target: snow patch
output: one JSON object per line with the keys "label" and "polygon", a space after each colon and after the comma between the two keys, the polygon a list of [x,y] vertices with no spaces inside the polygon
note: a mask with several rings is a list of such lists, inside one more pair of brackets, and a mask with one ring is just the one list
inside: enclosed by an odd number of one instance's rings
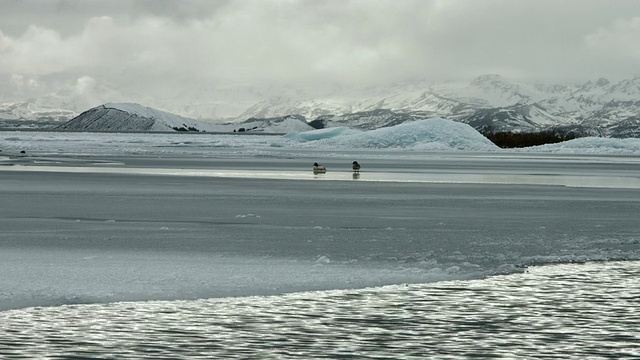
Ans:
{"label": "snow patch", "polygon": [[331,261],[327,256],[323,255],[319,257],[318,257],[315,262],[317,264],[327,264],[331,263]]}
{"label": "snow patch", "polygon": [[251,218],[256,218],[258,219],[262,217],[260,215],[250,214],[239,214],[234,217],[240,219]]}

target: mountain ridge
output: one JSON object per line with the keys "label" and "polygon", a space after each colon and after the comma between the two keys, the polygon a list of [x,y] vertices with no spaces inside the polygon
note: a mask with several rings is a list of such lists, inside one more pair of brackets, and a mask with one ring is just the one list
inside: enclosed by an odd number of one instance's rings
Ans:
{"label": "mountain ridge", "polygon": [[188,118],[156,109],[133,103],[107,103],[90,109],[84,112],[56,128],[60,130],[87,131],[116,131],[125,132],[129,131],[160,132],[180,131],[191,132],[255,132],[284,133],[292,131],[305,131],[314,129],[301,117],[291,116],[269,119],[249,119],[242,123],[220,124],[213,124]]}
{"label": "mountain ridge", "polygon": [[29,128],[52,127],[56,126],[64,122],[77,115],[74,111],[70,110],[53,108],[48,108],[39,104],[33,99],[29,99],[21,102],[12,102],[0,104],[0,127],[9,128]]}
{"label": "mountain ridge", "polygon": [[[250,96],[254,99],[263,98],[244,108],[241,114],[227,119],[225,127],[221,127],[222,131],[238,130],[241,126],[235,125],[250,119],[265,119],[272,121],[292,116],[301,117],[311,126],[347,126],[362,129],[373,129],[422,118],[440,117],[472,125],[477,130],[487,132],[533,132],[564,128],[581,129],[585,134],[618,137],[635,137],[639,135],[635,124],[640,121],[640,76],[614,82],[601,78],[574,85],[558,84],[533,84],[511,81],[499,75],[490,74],[477,77],[469,82],[451,82],[432,84],[422,81],[397,83],[386,86],[372,86],[365,88],[334,87],[322,93],[313,94],[292,88],[270,89],[277,93],[271,97],[266,95],[270,92],[251,89]],[[199,94],[203,98],[208,98],[214,109],[210,112],[229,113],[223,109],[229,106],[237,109],[250,102],[242,97],[242,91],[237,89],[232,94],[234,99],[232,106],[214,97],[216,91]],[[243,127],[265,132],[264,127],[256,123]],[[205,102],[199,104],[197,113],[206,112],[206,106]],[[213,122],[185,117],[191,121]],[[188,93],[194,95],[195,89]]]}
{"label": "mountain ridge", "polygon": [[[404,118],[408,121],[420,118],[441,117],[469,124],[483,132],[536,132],[557,129],[582,129],[585,135],[596,135],[620,137],[637,136],[637,131],[633,126],[640,116],[637,102],[640,97],[640,76],[613,83],[604,78],[576,85],[514,83],[499,75],[481,75],[468,83],[446,83],[434,85],[419,82],[394,84],[385,89],[377,88],[366,89],[358,96],[339,96],[334,93],[310,98],[280,95],[266,99],[247,109],[239,118],[267,116],[272,117],[293,114],[303,115],[313,126],[349,126],[362,129],[372,129],[395,124],[390,118]],[[381,116],[382,111],[388,112],[385,116]]]}

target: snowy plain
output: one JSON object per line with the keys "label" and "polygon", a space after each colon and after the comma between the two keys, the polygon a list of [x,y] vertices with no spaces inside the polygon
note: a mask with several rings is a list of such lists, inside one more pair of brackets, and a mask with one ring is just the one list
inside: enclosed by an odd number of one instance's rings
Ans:
{"label": "snowy plain", "polygon": [[[636,222],[640,206],[640,140],[589,138],[515,151],[500,150],[468,126],[437,118],[364,133],[342,128],[283,135],[101,133],[0,131],[0,260],[0,310],[33,306],[132,300],[191,299],[243,295],[261,295],[313,290],[339,289],[472,278],[523,271],[529,264],[640,259],[640,230]],[[329,168],[327,174],[312,174],[311,164],[317,161]],[[356,159],[364,166],[360,174],[353,174],[349,166]]]}

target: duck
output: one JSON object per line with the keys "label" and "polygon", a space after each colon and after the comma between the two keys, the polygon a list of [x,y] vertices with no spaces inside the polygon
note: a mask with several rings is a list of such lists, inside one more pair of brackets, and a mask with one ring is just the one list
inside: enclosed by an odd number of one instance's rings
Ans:
{"label": "duck", "polygon": [[320,165],[316,162],[315,164],[314,162],[313,171],[315,173],[324,173],[326,172],[326,168],[324,166]]}
{"label": "duck", "polygon": [[352,166],[353,171],[355,172],[359,172],[361,167],[359,163],[357,161],[353,161]]}

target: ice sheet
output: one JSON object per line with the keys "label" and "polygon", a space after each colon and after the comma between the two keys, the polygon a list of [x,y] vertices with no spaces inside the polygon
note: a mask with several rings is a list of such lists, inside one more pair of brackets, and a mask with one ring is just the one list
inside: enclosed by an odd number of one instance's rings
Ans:
{"label": "ice sheet", "polygon": [[[361,177],[355,181],[347,171],[335,171],[345,179],[315,178],[311,170],[290,170],[308,165],[308,159],[281,158],[276,150],[271,157],[191,159],[179,157],[159,158],[122,156],[56,157],[57,166],[30,163],[0,167],[0,258],[1,308],[80,302],[190,298],[262,294],[321,289],[345,288],[475,277],[522,270],[524,266],[537,263],[638,258],[640,251],[637,214],[640,209],[640,192],[628,183],[638,180],[638,162],[625,158],[530,156],[486,156],[476,153],[445,155],[423,159],[388,159],[374,155],[364,162]],[[572,187],[513,181],[519,177],[541,179],[593,179],[603,184],[615,178],[626,178],[624,186]],[[458,179],[498,175],[513,179],[500,184]],[[330,170],[350,164],[339,155],[325,162]],[[394,181],[367,181],[369,176],[392,176]],[[414,175],[431,181],[409,181]],[[277,174],[274,179],[260,174]],[[370,173],[363,169],[379,169]]]}

